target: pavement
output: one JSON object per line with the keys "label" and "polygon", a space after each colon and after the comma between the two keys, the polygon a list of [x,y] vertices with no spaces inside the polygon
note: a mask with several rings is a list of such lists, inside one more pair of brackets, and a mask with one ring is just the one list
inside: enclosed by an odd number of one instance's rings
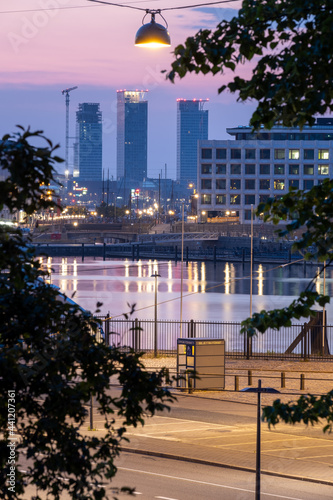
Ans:
{"label": "pavement", "polygon": [[[183,393],[176,391],[178,399],[170,413],[164,412],[146,420],[144,427],[130,428],[126,434],[130,441],[122,447],[123,451],[197,463],[254,472],[256,468],[257,407],[255,400],[252,404],[233,401],[223,401],[223,392],[206,392],[200,395]],[[294,426],[280,424],[274,429],[269,430],[267,424],[261,423],[261,473],[270,475],[333,485],[333,434],[323,434],[321,424],[311,429],[301,424]],[[95,434],[103,433],[101,421],[94,419]]]}

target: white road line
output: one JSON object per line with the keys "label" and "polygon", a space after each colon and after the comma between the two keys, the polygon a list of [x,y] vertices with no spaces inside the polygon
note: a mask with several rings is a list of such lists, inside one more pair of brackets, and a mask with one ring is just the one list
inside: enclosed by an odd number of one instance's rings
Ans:
{"label": "white road line", "polygon": [[[144,474],[172,479],[180,480],[182,481],[200,484],[209,486],[213,486],[227,489],[240,491],[250,493],[254,493],[254,490],[240,488],[213,483],[186,478],[168,475],[140,470],[121,467],[118,467],[118,470],[130,471]],[[289,497],[285,496],[262,492],[262,495],[289,500],[303,500],[295,497]],[[158,498],[165,498],[163,497],[155,497]]]}
{"label": "white road line", "polygon": [[176,499],[168,497],[161,496],[157,496],[154,498],[164,500],[179,500],[177,499]]}

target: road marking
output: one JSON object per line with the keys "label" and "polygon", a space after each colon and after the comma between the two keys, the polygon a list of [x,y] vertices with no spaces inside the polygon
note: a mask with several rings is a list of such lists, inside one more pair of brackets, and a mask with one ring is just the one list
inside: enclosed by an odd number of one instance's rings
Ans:
{"label": "road marking", "polygon": [[[121,467],[117,467],[118,470],[130,471],[139,473],[171,479],[175,479],[187,482],[190,482],[209,486],[213,486],[227,489],[240,491],[250,493],[254,493],[254,490],[240,488],[213,483],[180,477],[151,472],[147,471]],[[263,495],[278,498],[289,500],[303,500],[295,497],[289,497],[275,494],[267,493],[262,493]],[[166,497],[155,497],[161,499]]]}
{"label": "road marking", "polygon": [[164,500],[179,500],[177,499],[176,499],[168,497],[157,496],[154,498]]}

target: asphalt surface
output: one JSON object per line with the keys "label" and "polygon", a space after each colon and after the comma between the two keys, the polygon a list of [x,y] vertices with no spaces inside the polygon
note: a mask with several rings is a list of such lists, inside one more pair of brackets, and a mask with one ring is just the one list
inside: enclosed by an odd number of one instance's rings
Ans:
{"label": "asphalt surface", "polygon": [[[256,404],[246,404],[216,399],[214,393],[206,393],[204,397],[199,397],[195,394],[187,395],[177,392],[178,401],[173,404],[170,412],[164,412],[147,419],[143,427],[130,428],[126,434],[130,442],[123,445],[123,451],[184,461],[205,465],[211,465],[251,472],[256,470],[256,439],[257,431]],[[311,429],[301,424],[294,426],[280,424],[274,429],[268,429],[267,425],[262,423],[261,432],[261,470],[262,474],[320,483],[333,486],[333,434],[323,434],[321,424]],[[88,431],[98,435],[103,432],[103,421],[94,413],[94,431]]]}

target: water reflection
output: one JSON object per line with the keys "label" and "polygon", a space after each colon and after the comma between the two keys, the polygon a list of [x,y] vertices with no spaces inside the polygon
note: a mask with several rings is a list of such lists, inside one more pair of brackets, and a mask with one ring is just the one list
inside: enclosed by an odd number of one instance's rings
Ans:
{"label": "water reflection", "polygon": [[[39,262],[51,275],[52,283],[58,286],[69,296],[76,292],[75,299],[83,307],[93,310],[98,300],[114,314],[125,312],[127,303],[135,303],[140,307],[148,309],[154,302],[154,279],[150,277],[156,272],[161,276],[158,281],[158,288],[160,308],[159,318],[178,319],[179,313],[181,266],[171,261],[141,261],[119,260],[105,261],[88,258],[83,262],[75,258],[39,258]],[[222,263],[218,264],[199,262],[189,262],[183,269],[184,318],[190,318],[226,320],[225,315],[232,321],[239,320],[239,307],[247,318],[249,310],[250,274],[250,263]],[[290,296],[296,296],[305,289],[309,282],[318,273],[318,266],[298,264],[279,266],[255,264],[253,271],[253,311],[276,307],[276,302],[290,304]],[[326,293],[332,296],[333,278],[333,269],[329,268],[326,271]],[[323,293],[323,277],[317,277],[314,282],[315,291]],[[146,312],[148,316],[153,312]]]}

